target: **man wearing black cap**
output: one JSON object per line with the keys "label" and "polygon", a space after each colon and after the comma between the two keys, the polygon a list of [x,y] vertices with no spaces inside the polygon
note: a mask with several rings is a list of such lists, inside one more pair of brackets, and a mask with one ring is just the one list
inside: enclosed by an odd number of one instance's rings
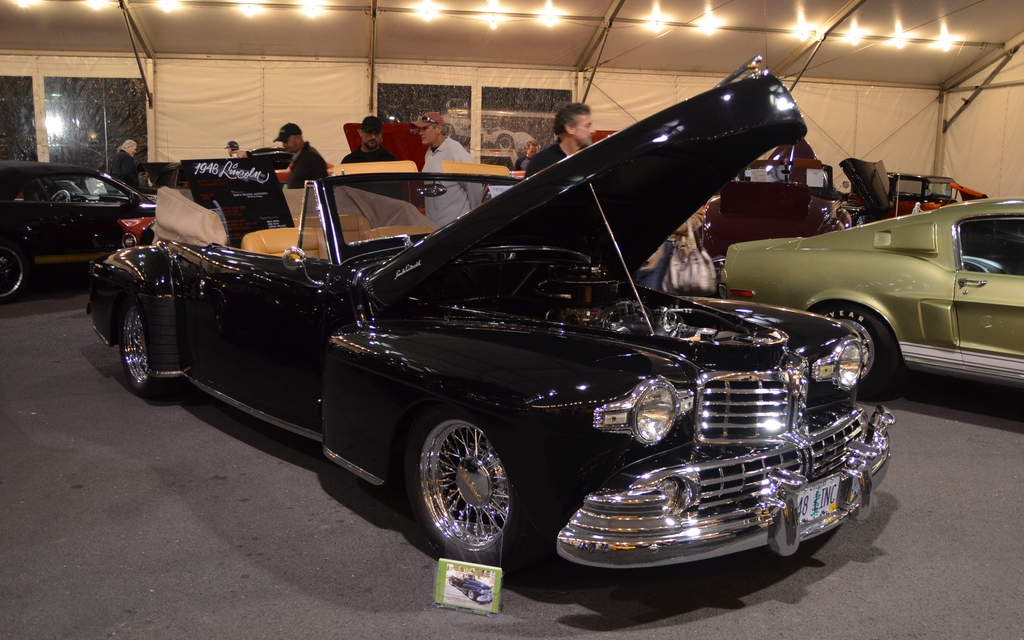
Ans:
{"label": "man wearing black cap", "polygon": [[301,130],[295,123],[286,123],[280,130],[275,142],[281,142],[284,149],[293,155],[289,170],[288,189],[303,189],[306,180],[312,180],[325,177],[328,175],[325,161],[316,149],[303,139]]}
{"label": "man wearing black cap", "polygon": [[342,164],[348,163],[367,162],[396,161],[397,157],[381,145],[383,124],[381,119],[372,115],[364,118],[358,131],[362,143],[360,147],[343,158]]}
{"label": "man wearing black cap", "polygon": [[225,148],[229,151],[229,157],[234,158],[241,158],[245,157],[241,151],[238,142],[233,140],[228,142]]}

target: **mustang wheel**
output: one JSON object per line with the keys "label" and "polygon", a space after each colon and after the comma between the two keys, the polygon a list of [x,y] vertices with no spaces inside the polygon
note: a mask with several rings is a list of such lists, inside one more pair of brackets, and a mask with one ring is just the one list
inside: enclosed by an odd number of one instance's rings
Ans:
{"label": "mustang wheel", "polygon": [[412,429],[405,459],[405,474],[411,504],[432,545],[441,552],[461,559],[493,564],[500,562],[506,568],[524,566],[537,559],[537,533],[526,519],[505,468],[483,430],[468,421],[444,412],[434,411],[422,417]]}
{"label": "mustang wheel", "polygon": [[902,359],[897,342],[885,322],[875,313],[859,305],[848,303],[838,303],[822,307],[813,311],[843,323],[859,335],[865,347],[863,369],[859,385],[859,394],[864,397],[874,396],[892,385],[896,375],[902,367]]}
{"label": "mustang wheel", "polygon": [[123,369],[132,390],[142,398],[156,398],[172,394],[181,390],[183,381],[179,378],[153,378],[149,371],[145,321],[138,306],[133,301],[124,307],[121,317],[120,352]]}
{"label": "mustang wheel", "polygon": [[16,298],[25,290],[31,274],[31,265],[22,249],[15,244],[4,239],[0,238],[0,303],[10,302]]}

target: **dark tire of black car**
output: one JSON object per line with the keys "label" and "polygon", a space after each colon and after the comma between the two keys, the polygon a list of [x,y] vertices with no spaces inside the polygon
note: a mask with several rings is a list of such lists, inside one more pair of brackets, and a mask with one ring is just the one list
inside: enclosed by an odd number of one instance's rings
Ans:
{"label": "dark tire of black car", "polygon": [[896,378],[902,367],[902,358],[897,341],[885,321],[876,313],[860,305],[849,303],[831,303],[813,310],[816,312],[843,323],[859,335],[866,349],[864,368],[858,387],[858,396],[870,398],[894,386]]}
{"label": "dark tire of black car", "polygon": [[[424,413],[411,428],[405,454],[404,469],[410,504],[432,547],[440,553],[468,561],[500,565],[509,572],[530,565],[546,555],[540,536],[526,517],[520,502],[499,458],[482,429],[454,410],[439,408]],[[467,500],[465,491],[476,491]],[[464,479],[460,487],[459,476]]]}
{"label": "dark tire of black car", "polygon": [[149,399],[160,398],[180,392],[183,387],[183,378],[156,378],[151,375],[149,370],[145,319],[139,306],[132,301],[123,306],[120,318],[120,353],[123,369],[129,385],[136,395]]}
{"label": "dark tire of black car", "polygon": [[31,275],[32,267],[26,255],[18,245],[0,237],[0,304],[12,301],[21,295],[26,288]]}

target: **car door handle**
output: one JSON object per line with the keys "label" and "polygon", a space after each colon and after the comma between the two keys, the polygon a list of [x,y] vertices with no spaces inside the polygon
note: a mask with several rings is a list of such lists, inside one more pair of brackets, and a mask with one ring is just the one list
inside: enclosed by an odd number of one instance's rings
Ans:
{"label": "car door handle", "polygon": [[982,287],[987,284],[987,280],[975,280],[964,278],[960,278],[957,282],[958,286],[961,290],[961,294],[967,295],[969,291],[968,286],[977,287]]}

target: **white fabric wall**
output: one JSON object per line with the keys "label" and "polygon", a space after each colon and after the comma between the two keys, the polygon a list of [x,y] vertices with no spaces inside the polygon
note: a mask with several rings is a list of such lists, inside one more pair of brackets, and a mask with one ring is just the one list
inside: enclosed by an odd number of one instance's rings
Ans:
{"label": "white fabric wall", "polygon": [[[370,94],[367,65],[360,63],[288,61],[160,59],[146,67],[156,106],[149,114],[150,159],[163,160],[223,155],[225,142],[236,139],[243,148],[271,146],[281,124],[295,121],[328,161],[336,163],[349,151],[342,127],[346,122],[358,122],[369,112]],[[933,174],[938,113],[937,92],[930,90],[832,84],[803,79],[793,91],[809,125],[808,141],[823,161],[836,167],[847,156],[884,161],[889,170]],[[1024,105],[1024,86],[985,91],[946,134],[942,173],[993,195],[1024,195],[1024,126],[1019,115]],[[595,128],[618,130],[662,108],[714,86],[718,78],[645,73],[598,72],[587,99],[594,112]],[[376,66],[376,82],[473,86],[475,130],[479,130],[480,86],[573,89],[578,97],[587,77],[566,71],[384,64]],[[69,57],[4,55],[0,57],[0,75],[29,75],[37,79],[37,102],[41,102],[43,76],[138,77],[136,61],[129,57]],[[1024,57],[1019,56],[995,81],[1004,82],[1024,78]],[[945,117],[949,117],[967,94],[953,93],[946,102]],[[45,151],[45,129],[38,126],[40,150]],[[37,123],[46,111],[37,104]],[[837,172],[837,187],[844,178]]]}
{"label": "white fabric wall", "polygon": [[[981,191],[992,197],[1024,197],[1024,108],[1024,86],[1019,86],[983,90],[947,131],[944,158],[945,173],[964,186]],[[994,84],[1024,80],[1024,54],[1018,53],[994,80]],[[970,92],[954,92],[947,95],[944,118],[949,119],[970,95]],[[979,85],[991,72],[991,67],[963,84],[969,86]]]}
{"label": "white fabric wall", "polygon": [[366,65],[310,62],[199,60],[160,60],[156,68],[155,99],[156,139],[150,142],[156,152],[153,161],[223,156],[227,140],[236,140],[243,149],[273,146],[280,127],[287,122],[298,123],[306,140],[316,147],[328,162],[336,163],[350,151],[342,127],[347,122],[360,121],[368,112],[368,85]]}
{"label": "white fabric wall", "polygon": [[[835,167],[837,187],[842,183],[839,161],[851,157],[874,161],[883,160],[888,170],[929,174],[934,161],[936,121],[938,114],[937,92],[929,90],[831,84],[801,81],[794,90],[794,96],[804,115],[809,130],[807,140],[820,160]],[[649,74],[605,73],[598,72],[586,99],[593,109],[596,128],[617,130],[672,104],[712,88],[720,78],[688,77]]]}

